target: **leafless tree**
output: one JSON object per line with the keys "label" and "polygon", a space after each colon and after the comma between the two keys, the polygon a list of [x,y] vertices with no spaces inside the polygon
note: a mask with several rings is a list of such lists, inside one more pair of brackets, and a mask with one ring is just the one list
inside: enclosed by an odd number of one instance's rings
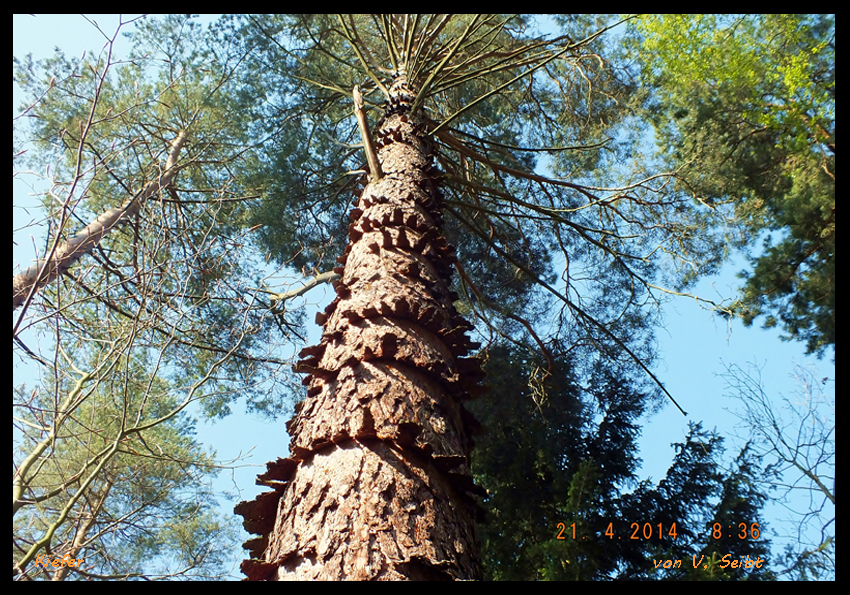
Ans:
{"label": "leafless tree", "polygon": [[779,500],[792,514],[794,530],[783,536],[800,545],[789,549],[786,556],[786,573],[801,578],[814,571],[835,572],[834,544],[835,520],[835,397],[829,397],[825,388],[828,383],[834,383],[834,379],[815,377],[812,370],[797,364],[792,375],[797,386],[793,397],[782,397],[781,404],[765,390],[759,367],[753,364],[746,370],[736,365],[730,365],[724,374],[731,396],[743,402],[743,409],[736,414],[750,434],[751,446],[771,468],[772,486],[782,492]]}

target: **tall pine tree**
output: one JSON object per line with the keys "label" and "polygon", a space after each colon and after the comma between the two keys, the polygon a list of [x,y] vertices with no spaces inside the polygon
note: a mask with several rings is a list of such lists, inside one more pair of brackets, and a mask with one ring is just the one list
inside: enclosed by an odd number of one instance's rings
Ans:
{"label": "tall pine tree", "polygon": [[[484,304],[496,330],[518,336],[521,329],[554,361],[551,339],[570,346],[593,340],[608,358],[636,365],[655,380],[647,366],[639,314],[652,270],[652,241],[681,229],[677,213],[649,199],[655,189],[649,181],[622,188],[593,188],[535,172],[536,154],[542,151],[558,156],[555,168],[591,167],[606,140],[590,143],[585,136],[604,130],[607,110],[618,112],[600,95],[582,105],[579,89],[594,82],[624,92],[590,48],[606,28],[579,21],[562,37],[529,36],[528,21],[512,16],[384,15],[251,16],[232,26],[269,69],[256,94],[265,134],[276,134],[272,186],[279,200],[269,200],[260,216],[270,248],[291,252],[294,241],[301,247],[296,262],[306,270],[323,270],[336,255],[336,298],[316,320],[325,327],[320,344],[304,349],[295,370],[306,373],[307,397],[288,426],[293,435],[290,456],[271,463],[259,481],[273,490],[237,507],[249,530],[261,536],[247,543],[253,557],[242,566],[249,578],[463,579],[480,578],[473,485],[467,467],[473,423],[461,403],[477,390],[479,363],[464,356],[477,346],[464,335],[471,326],[458,316],[456,305]],[[562,305],[547,347],[533,319],[536,291],[554,295]],[[563,289],[556,288],[548,252],[557,245],[564,259]],[[346,195],[363,183],[349,216]],[[453,294],[450,288],[453,267],[464,281]]]}

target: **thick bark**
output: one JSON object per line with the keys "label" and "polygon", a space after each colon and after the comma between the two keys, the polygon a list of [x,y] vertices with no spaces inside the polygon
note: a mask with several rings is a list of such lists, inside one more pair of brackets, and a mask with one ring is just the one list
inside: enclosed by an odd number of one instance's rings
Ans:
{"label": "thick bark", "polygon": [[429,153],[429,142],[410,107],[413,97],[402,74],[391,87],[389,107],[376,136],[382,178],[367,185],[351,214],[350,241],[337,272],[343,277],[334,283],[338,296],[316,320],[325,327],[320,345],[305,348],[295,370],[307,373],[308,396],[288,425],[292,437],[290,457],[271,463],[257,482],[275,489],[235,508],[245,519],[245,528],[262,536],[244,544],[253,556],[241,566],[248,579],[480,579],[479,555],[475,529],[477,509],[468,461],[474,422],[461,405],[482,377],[478,360],[461,357],[475,347],[464,333],[472,327],[459,316],[451,304],[458,298],[448,288],[454,252],[441,235],[439,176]]}

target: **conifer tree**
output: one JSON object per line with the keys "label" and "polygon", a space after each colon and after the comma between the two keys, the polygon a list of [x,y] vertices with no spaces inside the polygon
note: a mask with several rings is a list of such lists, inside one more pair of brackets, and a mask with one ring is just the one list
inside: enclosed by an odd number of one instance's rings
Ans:
{"label": "conifer tree", "polygon": [[[465,334],[472,327],[459,316],[455,304],[482,303],[508,327],[517,326],[553,360],[553,355],[525,314],[533,311],[535,288],[560,300],[560,332],[597,342],[609,358],[631,362],[658,383],[640,356],[641,342],[619,336],[624,324],[637,340],[640,326],[637,315],[651,261],[638,254],[658,231],[673,232],[681,223],[648,197],[654,192],[650,180],[623,188],[594,188],[535,172],[533,157],[543,144],[564,169],[589,158],[563,156],[600,148],[581,144],[582,122],[567,111],[575,97],[567,88],[580,84],[598,58],[589,48],[607,28],[577,21],[570,36],[528,36],[526,20],[508,16],[391,15],[251,17],[233,27],[269,67],[262,88],[274,81],[286,98],[269,98],[267,126],[282,125],[297,113],[308,133],[291,176],[283,176],[277,188],[300,195],[266,203],[279,212],[276,222],[263,229],[272,247],[283,247],[283,237],[300,242],[300,266],[318,272],[337,248],[336,298],[315,320],[324,327],[320,344],[303,349],[296,370],[306,374],[307,395],[288,427],[292,435],[289,457],[272,462],[259,481],[273,490],[237,507],[247,529],[261,536],[245,544],[253,556],[242,567],[251,579],[473,579],[481,577],[475,526],[476,507],[468,460],[474,423],[462,405],[476,391],[481,367],[468,351],[478,348]],[[580,304],[570,277],[602,263],[606,275],[593,306]],[[555,289],[546,246],[559,246],[567,263],[563,290]],[[341,197],[362,180],[345,232],[338,225],[348,208]],[[602,99],[574,109],[606,112]],[[456,268],[466,300],[450,288]],[[502,275],[507,289],[486,280],[489,274]],[[621,315],[605,312],[614,300],[620,301]],[[640,229],[638,242],[626,231]],[[476,262],[476,250],[489,263]],[[322,205],[320,214],[308,204]]]}

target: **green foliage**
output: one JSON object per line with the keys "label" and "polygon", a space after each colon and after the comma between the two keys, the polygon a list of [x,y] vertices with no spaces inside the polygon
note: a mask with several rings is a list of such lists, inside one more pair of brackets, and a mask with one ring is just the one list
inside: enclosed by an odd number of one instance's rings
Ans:
{"label": "green foliage", "polygon": [[[49,80],[48,93],[29,110],[27,122],[17,122],[19,134],[35,146],[22,157],[33,171],[48,171],[51,188],[41,196],[51,226],[49,239],[69,237],[105,211],[118,207],[160,174],[170,144],[179,130],[186,130],[189,138],[177,164],[181,165],[174,188],[148,200],[131,225],[123,226],[104,238],[93,256],[103,264],[89,272],[83,285],[68,279],[44,292],[53,305],[77,299],[84,303],[69,314],[81,325],[120,327],[140,315],[147,325],[144,335],[151,345],[169,344],[169,360],[176,363],[182,380],[202,378],[213,364],[228,370],[213,380],[218,397],[204,401],[208,416],[225,416],[236,395],[249,398],[249,407],[275,414],[289,396],[289,388],[273,379],[285,357],[268,352],[282,326],[248,289],[262,287],[262,279],[267,273],[250,230],[259,195],[246,181],[258,166],[250,133],[251,124],[237,99],[242,88],[241,66],[245,58],[235,45],[208,34],[186,15],[169,15],[160,19],[146,19],[135,23],[131,56],[119,62],[108,50],[71,60],[61,53],[41,62],[16,58],[15,80],[29,97],[39,97]],[[291,315],[284,323],[298,332],[301,322]]]}
{"label": "green foliage", "polygon": [[[32,577],[48,577],[36,564],[38,556],[68,553],[87,560],[83,568],[95,578],[172,577],[219,578],[230,572],[223,562],[236,547],[232,518],[219,518],[208,483],[215,474],[216,461],[195,442],[193,415],[223,416],[237,398],[246,398],[248,405],[278,415],[291,392],[277,377],[287,354],[274,351],[280,340],[278,321],[248,288],[262,287],[263,265],[248,227],[256,190],[245,185],[244,168],[256,168],[247,124],[237,106],[239,66],[244,58],[227,43],[206,34],[184,14],[136,22],[132,55],[119,60],[108,43],[101,52],[69,59],[60,52],[39,63],[26,56],[15,61],[15,79],[27,96],[25,118],[15,119],[14,144],[16,173],[34,178],[48,229],[41,252],[46,253],[54,240],[68,238],[109,209],[119,207],[161,173],[171,142],[181,129],[188,134],[173,187],[150,198],[132,220],[105,237],[84,263],[41,291],[31,307],[18,313],[17,353],[37,369],[44,383],[33,392],[16,390],[16,475],[13,559]],[[31,325],[44,332],[46,319],[52,341],[23,333]],[[75,570],[57,578],[80,578]]]}
{"label": "green foliage", "polygon": [[[493,388],[485,399],[470,405],[485,429],[476,441],[473,464],[476,481],[486,490],[485,521],[481,526],[486,577],[495,580],[682,580],[713,580],[770,579],[774,575],[763,563],[761,569],[721,568],[722,556],[765,558],[769,548],[759,514],[766,498],[758,487],[762,474],[756,458],[745,447],[730,471],[722,470],[722,440],[694,425],[683,443],[676,445],[676,455],[665,477],[654,486],[650,481],[637,482],[639,420],[646,407],[646,397],[611,368],[599,365],[584,387],[577,382],[577,368],[567,361],[559,362],[554,374],[542,384],[533,380],[537,362],[512,349],[499,347],[489,350],[488,381]],[[711,536],[714,522],[727,526],[739,521],[761,524],[762,533],[757,540]],[[681,569],[658,570],[653,563],[668,559],[683,560]],[[693,568],[692,556],[709,561],[714,554],[719,561],[708,570]],[[647,530],[654,532],[650,538],[642,537]],[[657,538],[659,524],[665,537]],[[669,533],[675,523],[676,539]]]}
{"label": "green foliage", "polygon": [[808,352],[820,355],[835,342],[835,36],[833,15],[663,15],[640,18],[635,25],[643,76],[656,93],[648,108],[655,126],[659,149],[670,167],[679,169],[683,188],[711,204],[731,204],[740,235],[737,245],[751,247],[751,269],[740,274],[745,281],[739,298],[726,310],[749,323],[763,315],[767,326],[781,325],[789,338],[805,341]]}
{"label": "green foliage", "polygon": [[[234,520],[217,513],[217,499],[208,484],[216,474],[214,453],[205,451],[194,439],[194,420],[181,411],[180,392],[166,380],[148,374],[155,366],[139,357],[130,358],[105,351],[99,354],[87,349],[77,352],[81,360],[93,356],[90,365],[96,370],[76,399],[68,400],[79,377],[61,375],[56,383],[49,378],[26,398],[26,407],[18,408],[18,451],[15,458],[23,491],[13,504],[13,564],[29,559],[23,566],[29,579],[56,579],[63,571],[38,562],[68,556],[85,561],[66,576],[73,579],[93,578],[112,579],[170,577],[221,577],[228,574],[224,564],[237,536]],[[17,466],[46,442],[49,447],[22,468]],[[116,358],[111,361],[97,361],[97,357]]]}
{"label": "green foliage", "polygon": [[[626,187],[611,187],[609,174],[635,138],[619,139],[629,105],[640,97],[634,79],[607,60],[600,36],[617,20],[577,17],[562,20],[563,34],[540,33],[533,18],[492,15],[255,15],[223,18],[216,31],[242,48],[246,73],[236,98],[255,138],[263,138],[264,151],[249,176],[249,186],[262,189],[264,199],[250,212],[264,253],[303,272],[329,270],[347,242],[349,200],[363,182],[364,158],[352,109],[351,89],[356,83],[362,90],[369,124],[376,130],[394,69],[404,65],[415,88],[427,129],[433,133],[433,153],[443,174],[444,230],[466,272],[454,288],[492,334],[526,342],[534,331],[560,350],[595,350],[622,361],[651,360],[651,286],[663,247],[688,262],[692,251],[703,251],[705,241],[691,221],[686,200],[660,201],[662,184],[630,178]],[[559,177],[546,177],[543,167],[551,165]]]}

